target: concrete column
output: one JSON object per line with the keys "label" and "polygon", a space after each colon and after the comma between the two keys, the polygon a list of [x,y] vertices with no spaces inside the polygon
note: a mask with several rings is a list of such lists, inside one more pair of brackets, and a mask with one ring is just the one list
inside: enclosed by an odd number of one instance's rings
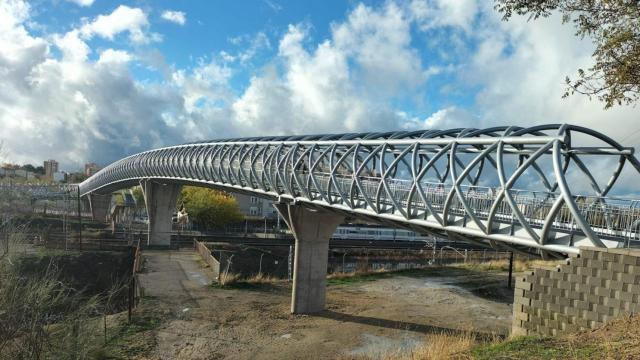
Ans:
{"label": "concrete column", "polygon": [[148,238],[147,245],[169,246],[171,237],[172,225],[172,216],[176,209],[176,202],[181,190],[181,185],[171,184],[164,184],[151,180],[141,183],[144,195],[149,222],[148,227]]}
{"label": "concrete column", "polygon": [[273,204],[276,209],[288,224],[295,238],[295,244],[294,267],[291,312],[295,314],[303,314],[319,312],[325,309],[326,295],[326,282],[329,241],[336,229],[344,220],[344,216],[335,214],[324,210],[311,210],[300,205],[282,204]]}
{"label": "concrete column", "polygon": [[111,202],[111,194],[102,195],[96,194],[89,194],[89,204],[91,209],[92,217],[94,221],[106,222],[109,209]]}

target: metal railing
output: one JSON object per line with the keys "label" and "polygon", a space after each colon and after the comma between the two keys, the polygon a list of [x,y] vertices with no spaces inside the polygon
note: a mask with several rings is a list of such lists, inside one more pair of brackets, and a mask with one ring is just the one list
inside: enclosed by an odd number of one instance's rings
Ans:
{"label": "metal railing", "polygon": [[[577,252],[576,246],[589,245],[598,247],[628,245],[639,238],[638,200],[627,200],[608,197],[626,163],[640,174],[640,164],[633,154],[634,149],[626,148],[604,135],[590,129],[569,125],[542,125],[530,128],[504,127],[477,129],[430,130],[426,131],[234,139],[188,144],[147,151],[116,161],[79,185],[81,194],[104,193],[149,181],[207,186],[234,192],[249,193],[283,202],[294,202],[351,216],[446,236],[463,236],[471,241],[498,242],[504,247],[531,247],[554,252]],[[583,156],[596,156],[614,160],[609,181],[605,184],[597,183],[583,160]],[[569,168],[576,169],[596,193],[584,196],[573,194],[566,175]],[[515,185],[522,177],[533,177],[536,188],[519,190]],[[598,146],[575,146],[575,135],[589,143],[606,144]]]}

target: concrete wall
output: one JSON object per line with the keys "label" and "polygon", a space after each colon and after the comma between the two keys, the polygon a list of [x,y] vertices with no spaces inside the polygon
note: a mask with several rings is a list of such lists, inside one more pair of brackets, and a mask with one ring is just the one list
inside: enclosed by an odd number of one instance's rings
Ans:
{"label": "concrete wall", "polygon": [[250,277],[256,275],[260,272],[264,275],[269,276],[274,276],[280,278],[287,278],[289,270],[288,268],[289,246],[271,247],[263,249],[239,245],[225,244],[216,244],[215,249],[212,250],[213,257],[217,259],[220,264],[221,271],[227,271],[227,267],[230,273],[239,274],[244,277]]}
{"label": "concrete wall", "polygon": [[512,335],[526,335],[530,334],[551,335],[579,330],[596,328],[621,315],[635,313],[640,310],[640,250],[604,249],[588,247],[580,249],[580,253],[567,259],[567,263],[559,266],[555,269],[536,269],[530,273],[516,278]]}
{"label": "concrete wall", "polygon": [[218,278],[220,271],[220,263],[212,256],[211,252],[208,247],[204,244],[198,241],[194,241],[195,250],[199,253],[202,258],[209,266],[212,270],[216,279]]}

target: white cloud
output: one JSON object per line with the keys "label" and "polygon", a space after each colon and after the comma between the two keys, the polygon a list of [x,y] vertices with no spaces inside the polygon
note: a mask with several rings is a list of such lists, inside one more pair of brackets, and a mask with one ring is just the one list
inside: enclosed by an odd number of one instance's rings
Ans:
{"label": "white cloud", "polygon": [[130,55],[121,50],[109,49],[101,52],[99,60],[95,64],[87,59],[88,50],[78,38],[79,31],[72,31],[63,36],[52,37],[51,41],[61,48],[64,54],[63,59],[56,59],[49,51],[48,40],[28,34],[23,24],[28,18],[28,6],[19,0],[0,4],[0,25],[0,76],[0,123],[4,129],[0,135],[6,146],[8,161],[37,163],[53,154],[67,167],[91,160],[105,163],[142,148],[160,146],[166,142],[182,142],[185,138],[181,130],[171,126],[161,117],[160,113],[183,112],[183,102],[174,90],[149,84],[145,85],[134,81],[122,62],[130,59]]}
{"label": "white cloud", "polygon": [[79,6],[84,7],[88,7],[92,5],[95,1],[96,0],[66,0],[68,1],[76,4]]}
{"label": "white cloud", "polygon": [[90,47],[80,38],[80,34],[78,30],[74,30],[67,32],[64,36],[54,35],[53,38],[55,44],[62,52],[65,59],[70,61],[81,62],[86,60],[91,51]]}
{"label": "white cloud", "polygon": [[281,134],[379,130],[405,127],[405,119],[394,110],[390,102],[395,96],[408,93],[425,83],[429,70],[424,68],[416,50],[411,48],[410,22],[401,9],[392,2],[377,10],[360,4],[349,15],[346,22],[333,24],[330,39],[324,40],[310,50],[304,45],[308,40],[308,27],[304,25],[291,26],[279,42],[278,63],[282,65],[282,72],[278,66],[269,67],[263,75],[253,77],[248,88],[232,106],[238,123],[254,134],[273,133]]}
{"label": "white cloud", "polygon": [[[60,35],[35,36],[23,25],[29,21],[29,5],[19,0],[0,1],[0,123],[3,129],[0,140],[4,140],[11,161],[37,163],[54,153],[67,166],[90,160],[105,163],[141,150],[193,140],[233,136],[429,128],[480,127],[502,124],[526,125],[557,122],[572,122],[600,130],[620,139],[637,129],[637,109],[626,106],[603,112],[601,104],[578,95],[562,101],[563,77],[590,62],[591,43],[577,40],[570,26],[562,25],[556,17],[530,22],[518,18],[503,23],[488,3],[474,2],[463,8],[440,1],[402,3],[388,2],[378,8],[358,4],[343,21],[333,23],[328,38],[316,40],[311,25],[291,25],[277,43],[277,52],[260,71],[250,74],[247,89],[233,88],[235,74],[250,67],[259,51],[272,47],[265,33],[235,38],[234,52],[213,48],[216,58],[198,61],[193,68],[182,69],[165,63],[159,50],[124,50],[113,44],[100,49],[91,49],[94,36],[112,40],[124,35],[136,44],[154,41],[146,14],[140,9],[121,6],[109,14],[86,20],[79,28]],[[444,87],[463,93],[479,93],[464,107],[439,94],[441,106],[420,113],[420,104],[412,106],[414,96],[428,103],[430,97],[422,95],[432,78],[444,77]],[[153,68],[165,77],[163,81],[136,81],[129,69],[141,63]],[[418,51],[416,43],[430,45],[435,33],[441,38],[438,44],[455,44],[453,52],[439,46]],[[55,46],[62,52],[62,59],[49,49]],[[630,138],[629,143],[637,145],[640,141]]]}
{"label": "white cloud", "polygon": [[276,13],[282,10],[282,6],[276,2],[274,1],[267,0],[263,0],[264,3]]}
{"label": "white cloud", "polygon": [[186,22],[186,15],[185,13],[181,11],[177,11],[165,10],[161,15],[162,18],[168,21],[175,23],[179,25],[184,25]]}
{"label": "white cloud", "polygon": [[127,51],[121,50],[108,49],[101,52],[98,61],[99,64],[123,64],[127,63],[133,59],[133,58]]}
{"label": "white cloud", "polygon": [[474,20],[478,12],[478,5],[477,0],[457,0],[453,1],[447,0],[412,0],[409,5],[410,13],[417,22],[419,27],[423,30],[428,30],[440,27],[458,27],[469,33],[474,25]]}
{"label": "white cloud", "polygon": [[204,105],[211,104],[215,105],[218,101],[228,102],[232,101],[230,92],[228,82],[232,74],[231,69],[223,65],[219,65],[214,61],[207,63],[201,62],[200,65],[191,71],[181,70],[175,71],[172,75],[172,81],[181,91],[185,109],[189,114],[196,111]]}
{"label": "white cloud", "polygon": [[[603,111],[603,104],[584,96],[576,95],[561,99],[565,89],[564,78],[568,75],[575,75],[577,68],[588,68],[592,62],[593,44],[587,39],[582,40],[574,36],[574,29],[569,25],[563,24],[559,15],[531,22],[525,17],[516,17],[508,22],[502,21],[489,3],[482,6],[483,21],[476,30],[476,50],[465,65],[466,69],[461,81],[481,86],[477,99],[477,107],[485,124],[511,124],[526,125],[546,123],[572,123],[592,128],[622,140],[628,132],[640,128],[637,122],[638,111],[632,107],[623,106]],[[637,139],[628,139],[636,146],[640,144]]]}
{"label": "white cloud", "polygon": [[80,31],[83,37],[89,39],[95,35],[111,40],[118,34],[125,31],[129,33],[129,39],[135,43],[147,43],[154,40],[155,36],[150,36],[145,33],[149,25],[147,16],[140,8],[132,8],[125,5],[119,5],[110,15],[99,15],[93,21],[81,26]]}

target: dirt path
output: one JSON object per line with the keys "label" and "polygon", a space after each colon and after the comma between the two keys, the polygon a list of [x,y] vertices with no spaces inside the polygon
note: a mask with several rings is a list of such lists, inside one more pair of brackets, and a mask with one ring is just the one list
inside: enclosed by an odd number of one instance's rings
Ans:
{"label": "dirt path", "polygon": [[461,331],[507,334],[511,321],[511,307],[504,295],[506,291],[494,291],[490,289],[504,286],[504,275],[496,273],[477,273],[452,271],[452,275],[432,277],[411,277],[401,276],[367,282],[328,286],[327,311],[311,316],[289,315],[290,287],[284,283],[252,290],[235,290],[217,289],[207,286],[212,278],[193,252],[159,252],[146,251],[145,273],[140,277],[146,296],[151,296],[166,315],[166,320],[154,332],[156,347],[144,357],[155,359],[293,359],[303,357],[311,359],[330,359],[342,356],[363,354],[374,355],[402,348],[409,349],[424,340],[424,334]]}

